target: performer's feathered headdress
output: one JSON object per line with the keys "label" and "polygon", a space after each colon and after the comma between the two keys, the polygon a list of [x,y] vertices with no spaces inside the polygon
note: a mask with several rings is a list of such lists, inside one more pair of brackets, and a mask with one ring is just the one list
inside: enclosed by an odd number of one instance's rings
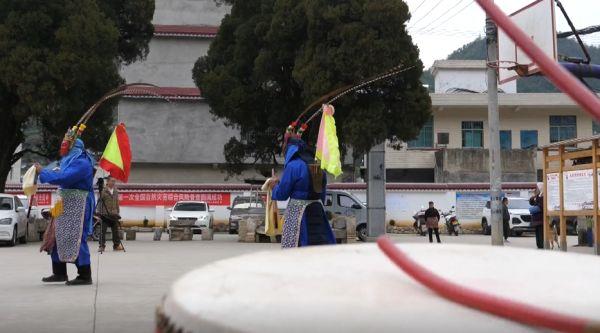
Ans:
{"label": "performer's feathered headdress", "polygon": [[[325,114],[321,122],[321,127],[326,127],[319,130],[319,140],[322,147],[329,146],[330,150],[336,150],[337,144],[337,137],[335,134],[335,123],[333,120],[333,107],[331,107],[331,103],[348,94],[371,84],[394,76],[407,71],[415,67],[413,66],[402,68],[399,66],[387,71],[365,79],[357,83],[344,86],[336,89],[324,95],[317,99],[312,103],[288,126],[284,135],[282,153],[285,154],[287,143],[290,138],[300,138],[307,128],[309,123],[326,108],[332,112]],[[321,155],[317,150],[317,158],[322,161],[321,166],[326,170],[337,176],[341,173],[341,168],[336,165],[340,163],[331,161],[327,152],[321,151]],[[302,118],[310,111],[315,109],[320,104],[320,108],[313,113],[305,122],[301,123]],[[325,137],[329,137],[329,140],[324,140]],[[299,123],[303,124],[298,127]]]}
{"label": "performer's feathered headdress", "polygon": [[141,92],[152,95],[158,96],[151,88],[156,88],[155,85],[143,83],[136,83],[132,84],[128,84],[122,85],[108,92],[89,108],[74,126],[68,129],[64,137],[60,147],[60,153],[62,157],[70,151],[78,137],[80,137],[87,127],[86,124],[87,122],[101,105],[108,100],[115,97],[131,93]]}

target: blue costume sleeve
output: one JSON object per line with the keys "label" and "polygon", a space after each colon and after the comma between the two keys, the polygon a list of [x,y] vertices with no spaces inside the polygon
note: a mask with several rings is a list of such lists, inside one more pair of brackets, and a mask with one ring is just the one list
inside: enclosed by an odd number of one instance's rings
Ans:
{"label": "blue costume sleeve", "polygon": [[75,184],[82,181],[88,175],[89,171],[89,164],[87,161],[80,159],[75,159],[66,169],[57,171],[46,169],[42,170],[40,174],[39,179],[41,183],[47,183],[59,186],[65,188],[71,188]]}
{"label": "blue costume sleeve", "polygon": [[289,163],[284,169],[282,176],[279,183],[273,188],[272,193],[272,199],[278,201],[284,201],[289,199],[294,188],[296,180],[296,167],[294,163]]}

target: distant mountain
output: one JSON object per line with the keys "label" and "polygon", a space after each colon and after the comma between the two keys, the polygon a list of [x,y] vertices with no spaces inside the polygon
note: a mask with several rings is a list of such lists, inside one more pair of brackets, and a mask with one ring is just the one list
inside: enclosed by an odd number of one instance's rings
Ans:
{"label": "distant mountain", "polygon": [[[464,45],[450,54],[448,57],[449,60],[485,60],[487,57],[485,38],[480,37]],[[517,90],[524,93],[531,92],[558,92],[557,88],[545,78],[541,76],[532,76],[534,77],[520,78],[517,82]],[[570,57],[585,58],[579,45],[574,39],[558,39],[558,50],[559,56],[566,56]],[[587,48],[593,63],[600,64],[600,47],[590,46],[588,44]],[[433,83],[433,78],[430,71],[425,71],[421,81],[425,84],[429,84],[432,91]],[[587,79],[585,80],[595,91],[600,91],[600,79]]]}

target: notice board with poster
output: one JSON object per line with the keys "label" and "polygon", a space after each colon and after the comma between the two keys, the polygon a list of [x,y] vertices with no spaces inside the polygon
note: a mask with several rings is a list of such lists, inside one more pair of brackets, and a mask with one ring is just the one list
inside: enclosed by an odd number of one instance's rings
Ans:
{"label": "notice board with poster", "polygon": [[593,185],[593,170],[591,169],[584,170],[566,171],[563,174],[563,178],[564,190],[563,188],[565,210],[571,211],[582,210],[589,210],[594,209],[593,196],[594,196]]}
{"label": "notice board with poster", "polygon": [[457,218],[461,221],[480,221],[482,216],[483,210],[487,203],[490,199],[490,194],[485,192],[456,192],[456,206]]}
{"label": "notice board with poster", "polygon": [[[594,220],[593,225],[589,226],[586,231],[587,235],[584,242],[584,237],[579,237],[578,245],[589,245],[594,246],[594,253],[600,256],[600,204],[599,200],[600,184],[600,134],[589,138],[578,138],[551,144],[541,147],[543,153],[544,189],[544,212],[543,216],[544,248],[550,249],[552,233],[550,221],[559,221],[559,230],[568,230],[568,223],[576,219],[580,227],[583,221]],[[569,247],[567,243],[567,233],[561,231],[559,244],[562,251],[566,251]]]}

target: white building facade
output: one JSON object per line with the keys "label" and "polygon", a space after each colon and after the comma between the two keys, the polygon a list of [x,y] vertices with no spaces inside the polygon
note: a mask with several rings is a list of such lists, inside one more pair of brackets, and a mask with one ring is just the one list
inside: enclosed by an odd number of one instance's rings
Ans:
{"label": "white building facade", "polygon": [[[484,61],[437,61],[434,65],[435,92],[431,94],[433,115],[431,120],[427,123],[416,140],[409,142],[399,151],[388,149],[386,153],[386,165],[388,169],[388,181],[407,182],[431,182],[440,181],[436,176],[436,169],[445,161],[439,161],[444,150],[461,150],[466,153],[473,154],[479,150],[484,156],[489,142],[487,114],[487,93],[484,92],[487,87]],[[567,96],[561,93],[515,93],[514,81],[511,86],[502,85],[499,97],[500,129],[500,142],[503,154],[516,153],[520,150],[532,151],[533,165],[538,176],[533,179],[504,178],[505,181],[536,181],[541,173],[542,165],[541,154],[536,147],[551,143],[577,137],[586,137],[600,133],[600,129],[591,118]],[[487,160],[481,160],[479,165],[463,165],[466,171],[472,168],[481,172],[487,169]],[[487,181],[484,179],[473,179],[467,178],[453,181],[468,182]],[[509,165],[504,171],[508,174],[511,170]]]}

